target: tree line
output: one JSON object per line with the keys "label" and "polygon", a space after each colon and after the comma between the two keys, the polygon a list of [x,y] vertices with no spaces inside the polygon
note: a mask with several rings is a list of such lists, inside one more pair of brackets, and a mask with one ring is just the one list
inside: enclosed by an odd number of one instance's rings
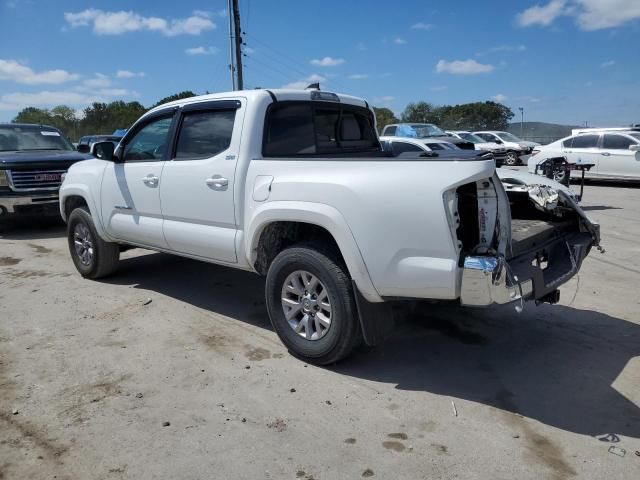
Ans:
{"label": "tree line", "polygon": [[[136,101],[132,102],[116,101],[108,103],[95,102],[84,109],[79,116],[71,107],[62,105],[49,109],[27,107],[18,113],[13,122],[51,125],[61,130],[66,136],[74,141],[85,135],[102,134],[111,134],[117,129],[129,128],[139,117],[149,109],[168,102],[196,95],[191,91],[184,91],[164,98],[148,108]],[[449,130],[505,130],[514,114],[507,106],[491,101],[452,105],[435,106],[427,102],[421,101],[408,104],[398,119],[391,109],[384,107],[380,108],[374,107],[379,132],[385,125],[398,122],[421,123],[432,123]]]}
{"label": "tree line", "polygon": [[465,104],[436,106],[427,102],[422,101],[408,104],[398,119],[389,108],[374,108],[379,132],[386,125],[394,123],[431,123],[447,130],[468,130],[472,131],[483,130],[505,130],[514,114],[507,106],[491,101],[469,103]]}
{"label": "tree line", "polygon": [[67,137],[74,141],[85,135],[110,134],[119,129],[127,129],[143,114],[151,108],[175,100],[196,96],[193,91],[184,91],[159,100],[156,104],[148,108],[136,101],[132,102],[116,101],[108,103],[95,102],[84,109],[79,116],[70,106],[60,105],[50,109],[30,107],[23,108],[11,122],[16,123],[42,124],[56,127]]}

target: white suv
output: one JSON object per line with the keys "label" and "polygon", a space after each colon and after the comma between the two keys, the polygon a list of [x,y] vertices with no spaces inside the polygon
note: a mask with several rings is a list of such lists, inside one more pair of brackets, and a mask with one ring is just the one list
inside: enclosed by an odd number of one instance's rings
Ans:
{"label": "white suv", "polygon": [[[567,137],[547,145],[535,148],[528,162],[528,170],[535,174],[536,166],[548,158],[559,157],[566,157],[568,162],[594,164],[590,171],[586,172],[585,176],[591,177],[636,180],[640,180],[640,131],[631,130],[615,132],[606,131],[587,133]],[[579,172],[574,171],[576,176]]]}
{"label": "white suv", "polygon": [[502,145],[506,150],[505,164],[511,166],[527,162],[528,159],[534,147],[540,146],[540,143],[525,141],[520,139],[511,133],[502,131],[477,131],[473,133],[488,142],[493,142]]}

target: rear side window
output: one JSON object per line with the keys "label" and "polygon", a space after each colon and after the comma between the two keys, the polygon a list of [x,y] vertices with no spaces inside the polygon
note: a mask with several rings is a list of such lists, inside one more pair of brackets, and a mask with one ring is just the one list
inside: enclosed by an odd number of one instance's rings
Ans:
{"label": "rear side window", "polygon": [[571,148],[574,137],[571,137],[562,142],[563,147],[566,148]]}
{"label": "rear side window", "polygon": [[627,137],[620,135],[609,134],[605,134],[603,142],[603,149],[615,149],[628,150],[629,146],[638,143],[633,140]]}
{"label": "rear side window", "polygon": [[582,135],[573,138],[572,148],[593,148],[597,147],[598,140],[600,135]]}
{"label": "rear side window", "polygon": [[397,126],[388,126],[384,128],[384,131],[383,135],[390,136],[394,136],[396,132],[397,128]]}
{"label": "rear side window", "polygon": [[236,111],[237,110],[218,110],[189,112],[184,114],[179,133],[175,156],[175,160],[188,159],[199,159],[212,157],[228,149],[231,142]]}
{"label": "rear side window", "polygon": [[370,112],[364,108],[337,104],[282,102],[272,106],[267,115],[263,148],[263,155],[267,157],[274,156],[296,156],[357,153],[371,151],[380,149]]}

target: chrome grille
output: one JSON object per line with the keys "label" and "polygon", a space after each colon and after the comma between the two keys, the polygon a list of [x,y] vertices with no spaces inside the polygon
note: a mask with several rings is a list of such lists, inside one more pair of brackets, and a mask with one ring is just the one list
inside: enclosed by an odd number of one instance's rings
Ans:
{"label": "chrome grille", "polygon": [[28,191],[51,190],[58,190],[61,184],[61,175],[67,171],[65,169],[43,170],[7,170],[9,180],[10,188],[15,191]]}

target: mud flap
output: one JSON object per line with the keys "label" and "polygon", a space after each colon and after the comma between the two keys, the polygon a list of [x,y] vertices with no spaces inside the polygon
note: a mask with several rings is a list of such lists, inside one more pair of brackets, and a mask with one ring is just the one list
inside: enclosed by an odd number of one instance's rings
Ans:
{"label": "mud flap", "polygon": [[359,291],[354,281],[353,288],[355,298],[361,327],[365,343],[369,346],[374,346],[380,344],[393,331],[395,324],[391,303],[387,302],[373,303],[366,300]]}

